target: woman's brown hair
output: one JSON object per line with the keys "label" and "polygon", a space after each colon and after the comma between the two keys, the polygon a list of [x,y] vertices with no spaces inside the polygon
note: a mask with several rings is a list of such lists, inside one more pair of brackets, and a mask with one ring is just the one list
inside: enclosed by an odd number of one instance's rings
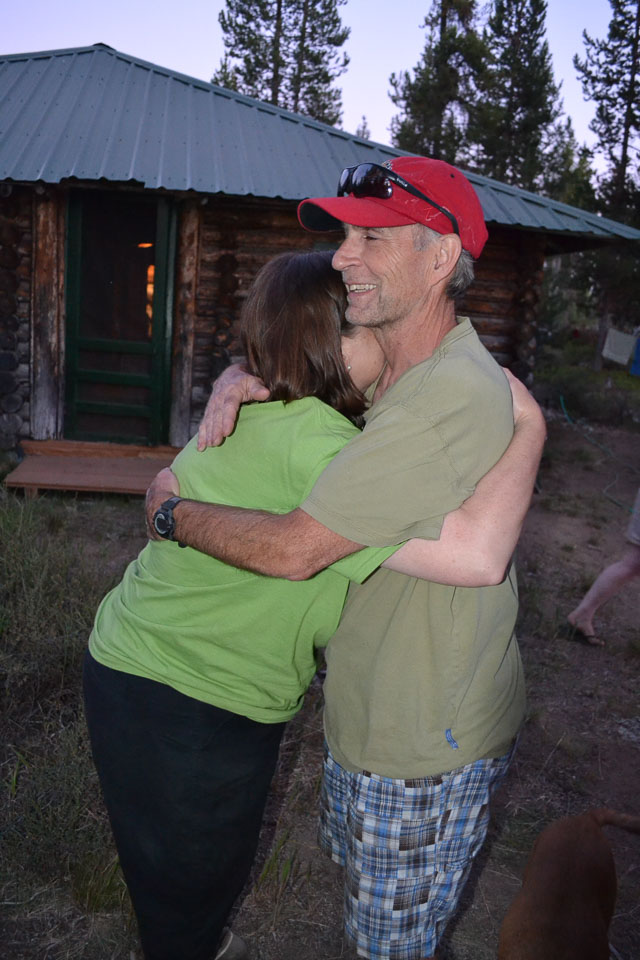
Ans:
{"label": "woman's brown hair", "polygon": [[341,334],[349,328],[345,319],[346,295],[341,277],[331,266],[331,253],[327,252],[284,253],[266,264],[259,272],[242,308],[240,333],[249,371],[262,379],[270,391],[272,400],[289,401],[309,396],[316,397],[355,421],[366,408],[365,398],[352,382],[345,367],[341,350]]}

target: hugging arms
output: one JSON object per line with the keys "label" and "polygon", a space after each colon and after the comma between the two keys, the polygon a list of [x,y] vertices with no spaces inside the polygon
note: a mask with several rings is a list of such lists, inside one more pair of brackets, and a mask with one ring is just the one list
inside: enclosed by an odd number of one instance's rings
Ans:
{"label": "hugging arms", "polygon": [[[383,563],[387,569],[436,582],[461,586],[487,586],[503,581],[529,506],[546,433],[545,423],[538,405],[521,382],[505,370],[512,393],[514,414],[514,437],[499,461],[479,482],[470,497],[445,517],[438,539],[411,539]],[[177,540],[230,564],[262,574],[296,580],[305,579],[339,559],[361,549],[362,545],[328,529],[299,507],[287,515],[184,500],[175,511]],[[259,379],[248,374],[242,365],[231,365],[216,382],[198,433],[198,449],[220,445],[233,431],[241,403],[267,400],[268,391]],[[147,516],[151,538],[160,539],[151,523],[155,511],[167,498],[180,495],[179,483],[168,467],[152,482],[147,495]]]}

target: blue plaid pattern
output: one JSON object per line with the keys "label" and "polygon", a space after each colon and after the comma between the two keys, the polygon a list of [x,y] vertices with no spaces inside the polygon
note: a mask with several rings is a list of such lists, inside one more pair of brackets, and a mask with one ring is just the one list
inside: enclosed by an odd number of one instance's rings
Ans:
{"label": "blue plaid pattern", "polygon": [[357,955],[375,960],[416,960],[434,955],[445,927],[455,909],[474,858],[487,835],[490,796],[506,774],[514,749],[502,758],[481,760],[435,777],[407,780],[390,779],[366,772],[352,774],[341,767],[327,750],[322,787],[319,835],[320,846],[336,862],[345,867],[345,931],[357,948]]}

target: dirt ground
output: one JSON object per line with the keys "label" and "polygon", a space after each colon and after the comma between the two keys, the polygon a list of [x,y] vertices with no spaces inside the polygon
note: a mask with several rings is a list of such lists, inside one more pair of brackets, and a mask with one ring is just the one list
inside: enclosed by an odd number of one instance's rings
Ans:
{"label": "dirt ground", "polygon": [[[535,497],[517,555],[522,604],[519,635],[528,684],[528,717],[510,776],[495,801],[488,841],[473,871],[460,912],[447,933],[441,960],[483,960],[495,957],[501,920],[516,893],[532,841],[545,825],[556,818],[602,805],[640,814],[640,584],[636,581],[605,607],[598,620],[599,633],[606,642],[605,648],[587,647],[567,638],[564,632],[565,618],[602,567],[619,556],[624,548],[623,535],[640,477],[640,433],[574,425],[559,417],[549,422],[549,438]],[[327,960],[356,956],[342,939],[341,871],[322,857],[315,844],[315,809],[322,747],[320,683],[316,682],[299,717],[290,725],[263,832],[255,881],[232,925],[250,943],[252,960]],[[610,930],[613,958],[635,960],[640,956],[640,837],[607,827],[617,866],[619,889],[615,916]]]}

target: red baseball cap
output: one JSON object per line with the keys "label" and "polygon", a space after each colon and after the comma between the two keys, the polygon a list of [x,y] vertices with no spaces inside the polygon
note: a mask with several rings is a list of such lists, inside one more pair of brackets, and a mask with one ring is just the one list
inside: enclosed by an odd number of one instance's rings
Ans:
{"label": "red baseball cap", "polygon": [[[475,258],[479,256],[488,237],[481,204],[471,183],[458,169],[441,160],[416,157],[402,157],[386,161],[383,165],[361,164],[342,172],[349,195],[306,199],[298,205],[298,220],[305,229],[317,232],[336,230],[344,223],[362,227],[390,227],[420,223],[441,234],[459,233],[463,247]],[[384,181],[384,168],[391,170],[424,195],[416,196],[390,178],[385,184],[389,196],[375,196],[367,193],[369,179]],[[350,173],[357,182],[360,171],[363,185],[351,190]]]}

